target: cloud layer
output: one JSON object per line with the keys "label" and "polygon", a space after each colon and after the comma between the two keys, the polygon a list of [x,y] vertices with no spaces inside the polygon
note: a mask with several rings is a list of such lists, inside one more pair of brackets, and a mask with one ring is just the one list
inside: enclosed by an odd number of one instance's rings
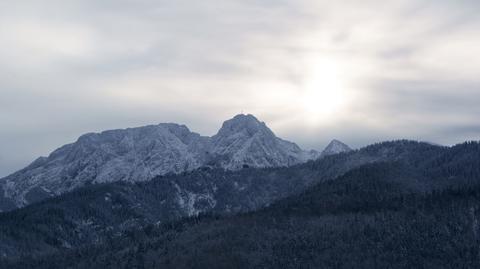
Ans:
{"label": "cloud layer", "polygon": [[215,133],[222,121],[242,111],[255,114],[270,125],[277,134],[308,148],[322,148],[331,138],[338,138],[356,147],[381,140],[407,138],[450,144],[470,139],[480,139],[480,77],[480,31],[479,2],[471,0],[417,1],[360,1],[348,0],[339,2],[314,0],[248,1],[212,0],[199,1],[117,0],[102,1],[84,0],[4,1],[0,4],[0,166],[0,177],[23,167],[38,156],[47,154],[58,146],[73,141],[82,133],[107,129],[129,127],[168,121],[187,124],[192,130],[207,135]]}

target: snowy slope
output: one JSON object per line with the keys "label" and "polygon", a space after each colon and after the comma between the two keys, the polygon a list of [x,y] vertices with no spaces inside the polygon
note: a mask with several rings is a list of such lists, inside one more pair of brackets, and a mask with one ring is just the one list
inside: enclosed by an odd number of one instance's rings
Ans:
{"label": "snowy slope", "polygon": [[331,141],[326,148],[322,151],[321,156],[322,157],[328,156],[341,153],[346,152],[352,151],[352,149],[347,145],[342,142],[335,139]]}
{"label": "snowy slope", "polygon": [[0,199],[5,204],[13,202],[17,208],[42,199],[60,194],[88,184],[118,181],[136,182],[149,180],[155,176],[194,170],[203,166],[211,166],[234,170],[246,167],[265,167],[288,166],[318,158],[320,154],[315,151],[305,151],[293,143],[278,138],[264,123],[259,121],[253,115],[238,115],[226,122],[215,136],[207,137],[191,132],[186,126],[171,123],[119,130],[114,130],[83,135],[74,143],[63,146],[46,157],[41,157],[25,168],[0,180],[0,186],[4,195]]}
{"label": "snowy slope", "polygon": [[77,142],[62,147],[51,153],[49,157],[40,158],[27,167],[7,177],[2,180],[6,197],[13,198],[18,206],[24,205],[47,196],[56,195],[90,183],[99,183],[123,180],[128,181],[144,181],[150,179],[156,175],[165,174],[171,172],[176,173],[197,168],[203,164],[203,153],[209,146],[209,138],[190,132],[187,127],[175,124],[160,124],[155,126],[108,131],[97,134],[93,133],[81,136]]}
{"label": "snowy slope", "polygon": [[306,152],[295,144],[278,138],[264,123],[259,121],[253,115],[238,115],[232,119],[225,122],[217,135],[212,137],[213,151],[216,154],[224,157],[220,162],[220,166],[229,169],[238,169],[244,166],[255,167],[289,166],[317,158],[319,156],[316,151]]}

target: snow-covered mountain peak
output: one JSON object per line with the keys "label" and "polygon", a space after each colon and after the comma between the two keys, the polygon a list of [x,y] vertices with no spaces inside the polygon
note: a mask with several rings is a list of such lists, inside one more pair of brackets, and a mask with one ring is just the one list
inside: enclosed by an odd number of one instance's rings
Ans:
{"label": "snow-covered mountain peak", "polygon": [[240,134],[248,136],[252,136],[259,132],[270,135],[274,135],[264,122],[260,122],[256,117],[250,114],[247,115],[243,114],[239,114],[233,118],[224,122],[221,128],[215,137],[221,137],[230,136],[236,134]]}
{"label": "snow-covered mountain peak", "polygon": [[202,136],[189,130],[186,126],[173,123],[164,123],[134,128],[111,130],[98,133],[90,133],[83,135],[75,142],[61,147],[45,158],[39,159],[26,168],[0,180],[0,190],[3,189],[5,198],[12,200],[16,206],[21,206],[75,189],[89,183],[97,183],[117,181],[145,181],[159,175],[189,171],[205,166],[211,166],[234,170],[246,167],[265,167],[288,166],[318,158],[318,152],[303,150],[294,143],[279,138],[262,122],[252,115],[242,114],[224,122],[222,127],[214,137]]}
{"label": "snow-covered mountain peak", "polygon": [[348,152],[352,150],[349,146],[338,140],[334,139],[335,140],[332,140],[324,150],[321,155],[322,157],[340,153],[344,152]]}
{"label": "snow-covered mountain peak", "polygon": [[287,166],[303,162],[317,157],[317,155],[304,151],[294,143],[283,140],[277,137],[267,126],[264,122],[260,122],[255,116],[240,114],[231,119],[224,122],[222,127],[216,135],[212,137],[213,151],[218,156],[222,156],[219,160],[220,166],[229,169],[238,169],[244,167],[260,167]]}

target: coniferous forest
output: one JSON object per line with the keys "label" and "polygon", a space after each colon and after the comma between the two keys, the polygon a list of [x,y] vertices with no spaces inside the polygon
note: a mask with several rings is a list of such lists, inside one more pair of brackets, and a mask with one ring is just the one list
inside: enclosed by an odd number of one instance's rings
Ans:
{"label": "coniferous forest", "polygon": [[[244,169],[238,172],[203,169],[185,174],[160,177],[150,182],[137,184],[117,183],[89,186],[67,194],[0,215],[1,268],[478,268],[480,264],[480,143],[470,142],[451,147],[442,147],[407,141],[395,141],[373,145],[354,152],[341,154],[290,168],[266,169]],[[176,216],[173,206],[158,207],[165,199],[163,190],[168,189],[168,182],[190,181],[195,178],[211,181],[235,179],[262,182],[252,193],[262,195],[277,191],[291,190],[289,195],[270,196],[271,200],[256,200],[227,197],[222,201],[239,209],[226,210],[221,207],[208,207],[192,216]],[[282,175],[275,178],[275,189],[266,178],[272,175]],[[311,177],[309,181],[293,179]]]}

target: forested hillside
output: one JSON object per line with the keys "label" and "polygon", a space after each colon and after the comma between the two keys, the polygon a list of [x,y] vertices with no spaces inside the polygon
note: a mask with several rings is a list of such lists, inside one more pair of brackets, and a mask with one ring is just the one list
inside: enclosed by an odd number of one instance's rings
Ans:
{"label": "forested hillside", "polygon": [[[123,204],[117,212],[103,205],[106,191],[125,194],[124,198],[139,195],[141,191],[129,193],[131,185],[106,185],[94,186],[11,213],[0,215],[0,230],[3,252],[23,255],[20,260],[13,258],[4,260],[2,266],[12,268],[173,268],[437,268],[475,268],[480,266],[479,248],[480,178],[480,145],[474,142],[446,148],[405,141],[377,144],[349,154],[343,154],[290,169],[264,170],[247,169],[236,175],[239,180],[251,174],[264,175],[250,180],[258,180],[266,175],[285,175],[277,183],[287,189],[295,184],[279,183],[291,180],[310,171],[312,186],[286,197],[269,206],[238,215],[227,214],[225,210],[207,210],[208,214],[184,219],[158,222],[153,208],[135,211],[134,203],[112,195],[111,199]],[[149,185],[134,185],[144,192],[160,190],[160,178]],[[85,230],[79,230],[76,220],[94,218]],[[191,180],[205,174],[199,171],[182,177]],[[361,163],[366,157],[378,156],[376,160]],[[129,225],[133,219],[143,225]],[[351,169],[342,172],[348,161]],[[122,230],[114,223],[124,223]]]}

